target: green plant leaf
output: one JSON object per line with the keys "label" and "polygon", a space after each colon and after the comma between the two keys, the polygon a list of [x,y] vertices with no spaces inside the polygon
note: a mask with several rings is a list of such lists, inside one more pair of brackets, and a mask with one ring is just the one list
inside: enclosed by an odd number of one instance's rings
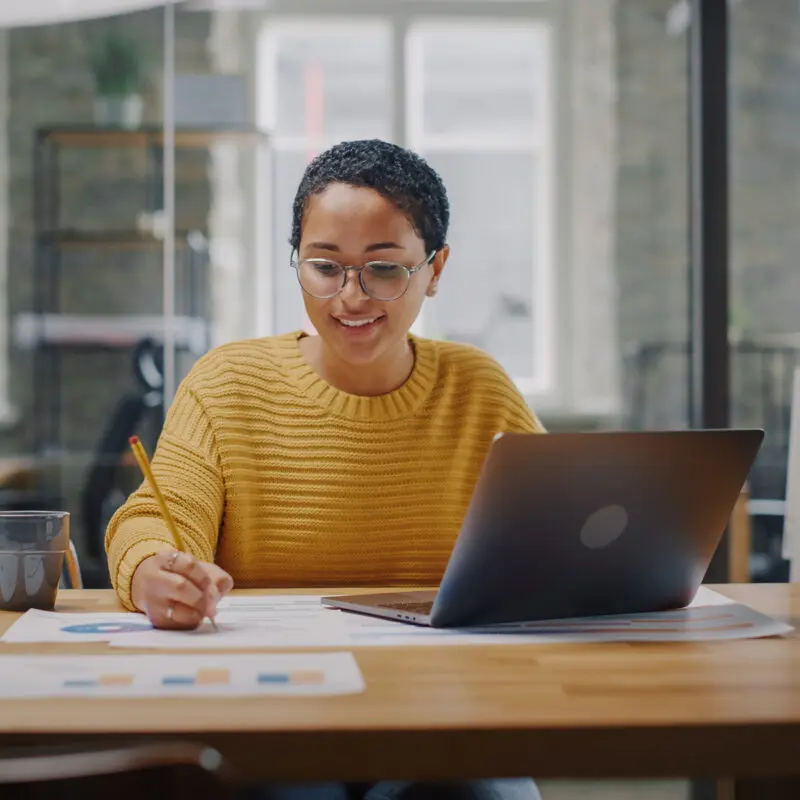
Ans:
{"label": "green plant leaf", "polygon": [[134,39],[115,32],[110,32],[90,50],[89,64],[94,76],[96,87],[99,94],[107,96],[121,96],[138,93],[142,86],[141,58],[138,45]]}

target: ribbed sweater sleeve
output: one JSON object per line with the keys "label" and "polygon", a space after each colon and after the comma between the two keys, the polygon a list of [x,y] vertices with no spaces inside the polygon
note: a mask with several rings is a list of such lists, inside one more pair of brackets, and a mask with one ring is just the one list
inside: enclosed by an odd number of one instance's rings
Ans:
{"label": "ribbed sweater sleeve", "polygon": [[[224,508],[224,484],[211,423],[200,401],[192,388],[190,375],[181,385],[167,415],[152,463],[152,470],[188,550],[200,560],[213,562]],[[164,549],[173,549],[172,540],[149,486],[144,481],[141,486],[115,514],[108,527],[105,540],[111,580],[124,606],[132,610],[131,585],[133,574],[142,561]]]}

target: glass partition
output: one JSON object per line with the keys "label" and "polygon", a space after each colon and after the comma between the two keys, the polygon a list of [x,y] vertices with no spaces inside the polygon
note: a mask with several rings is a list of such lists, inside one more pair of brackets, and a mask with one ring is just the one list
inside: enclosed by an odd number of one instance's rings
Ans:
{"label": "glass partition", "polygon": [[[0,313],[0,506],[62,508],[69,511],[87,585],[106,584],[102,537],[107,516],[138,480],[134,470],[126,466],[127,431],[134,428],[154,437],[160,427],[160,342],[163,337],[162,250],[163,139],[162,130],[164,9],[156,7],[114,17],[55,20],[37,18],[38,25],[21,25],[23,8],[0,10],[0,281],[3,285]],[[122,3],[117,9],[155,3]]]}

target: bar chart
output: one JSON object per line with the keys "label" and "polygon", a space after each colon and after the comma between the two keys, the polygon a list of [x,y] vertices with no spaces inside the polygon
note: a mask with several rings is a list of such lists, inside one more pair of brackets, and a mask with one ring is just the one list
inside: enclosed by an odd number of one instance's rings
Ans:
{"label": "bar chart", "polygon": [[363,691],[365,685],[353,653],[324,653],[241,655],[228,654],[212,656],[194,655],[137,655],[133,657],[110,655],[74,656],[6,656],[0,660],[0,698],[47,697],[114,698],[183,697],[288,696],[349,694]]}

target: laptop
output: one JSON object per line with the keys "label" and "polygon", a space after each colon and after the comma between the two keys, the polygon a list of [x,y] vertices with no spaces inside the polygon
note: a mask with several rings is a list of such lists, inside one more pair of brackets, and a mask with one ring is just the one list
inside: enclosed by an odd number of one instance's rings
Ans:
{"label": "laptop", "polygon": [[490,448],[438,590],[323,597],[326,606],[425,626],[458,627],[600,615],[647,613],[684,607],[692,601],[703,579],[765,434],[760,429],[690,430],[691,431],[504,434],[496,438]]}

